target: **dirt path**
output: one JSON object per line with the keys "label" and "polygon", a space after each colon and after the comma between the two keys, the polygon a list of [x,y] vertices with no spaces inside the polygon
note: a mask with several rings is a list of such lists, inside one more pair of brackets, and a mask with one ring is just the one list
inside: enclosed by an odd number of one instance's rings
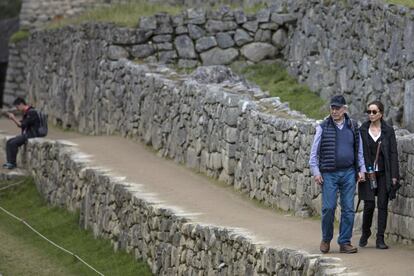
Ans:
{"label": "dirt path", "polygon": [[[267,245],[305,250],[310,253],[319,253],[319,245],[321,234],[319,220],[299,218],[263,208],[235,192],[232,187],[224,186],[213,181],[171,161],[159,157],[140,143],[136,143],[119,137],[96,137],[84,136],[71,132],[64,132],[53,129],[49,135],[50,139],[65,139],[78,144],[81,151],[90,155],[93,163],[110,169],[116,175],[127,177],[127,180],[141,185],[144,192],[155,194],[156,198],[168,205],[173,206],[192,214],[195,221],[203,223],[239,228],[243,231],[250,233],[255,240]],[[339,249],[333,240],[331,253],[325,256],[341,258],[345,265],[361,275],[413,275],[414,265],[414,249],[393,244],[390,250],[378,250],[374,248],[374,240],[370,240],[368,247],[359,250],[358,254],[347,255],[338,253]],[[16,133],[14,126],[3,118],[0,122],[0,130],[10,133]],[[359,236],[354,236],[353,244],[357,244]]]}

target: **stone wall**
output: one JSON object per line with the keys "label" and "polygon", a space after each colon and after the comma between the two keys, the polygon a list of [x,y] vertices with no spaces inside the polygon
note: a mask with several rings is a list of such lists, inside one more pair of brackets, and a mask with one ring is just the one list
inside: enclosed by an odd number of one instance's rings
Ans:
{"label": "stone wall", "polygon": [[[413,62],[414,52],[411,46],[414,40],[414,13],[407,8],[391,5],[385,5],[375,0],[317,1],[300,0],[290,1],[281,0],[272,2],[272,6],[253,15],[247,15],[240,11],[221,9],[217,12],[205,12],[198,10],[191,10],[182,16],[174,17],[163,15],[140,19],[140,30],[130,30],[130,34],[137,34],[134,41],[120,37],[112,43],[124,46],[130,45],[127,55],[132,58],[142,58],[150,61],[177,62],[182,67],[193,67],[199,64],[228,64],[241,57],[247,57],[248,61],[256,62],[266,58],[281,58],[291,73],[327,100],[333,94],[343,93],[349,103],[351,114],[358,118],[364,118],[365,105],[375,99],[379,99],[385,103],[387,119],[414,132],[414,117],[409,100],[414,98],[414,86],[410,84],[414,78]],[[43,11],[42,2],[28,1],[22,5],[28,10],[22,13],[22,17],[26,17],[37,12],[26,7],[34,7]],[[97,3],[102,0],[80,0],[69,2],[81,6],[94,1]],[[169,3],[186,3],[198,0],[169,1]],[[254,41],[256,45],[245,45]],[[120,54],[118,50],[114,49],[115,54]],[[35,19],[44,19],[35,15]],[[68,6],[65,10],[72,11]]]}
{"label": "stone wall", "polygon": [[[111,5],[112,4],[123,4],[135,1],[133,0],[78,0],[74,1],[62,0],[22,0],[22,5],[19,19],[21,29],[30,30],[43,27],[47,23],[54,21],[58,21],[63,18],[73,17],[87,10]],[[20,46],[27,42],[23,42],[18,45],[11,44],[9,48],[14,49],[10,54],[12,72],[6,80],[8,88],[3,99],[6,104],[10,105],[16,96],[27,96],[27,90],[19,83],[26,82],[26,73],[21,68],[21,63],[25,63],[24,57],[26,53],[26,48]],[[170,0],[166,1],[156,0],[150,0],[150,2],[175,5],[178,4],[185,6],[206,6],[215,5],[219,3],[230,3],[234,5],[249,6],[256,4],[269,2],[269,0],[233,0],[229,1],[225,0],[221,1],[217,0],[202,1],[196,0]],[[170,51],[159,59],[163,61],[169,61],[174,60],[176,56]],[[167,47],[163,50],[171,50],[168,43],[161,43],[159,47]],[[189,67],[194,66],[198,63],[191,62],[181,65]],[[210,43],[213,41],[209,40],[204,42]],[[141,50],[136,47],[135,51]],[[229,54],[235,55],[234,51]],[[228,40],[228,36],[223,38]]]}
{"label": "stone wall", "polygon": [[[115,250],[125,250],[139,259],[145,260],[149,265],[154,275],[346,275],[346,268],[342,266],[338,258],[324,257],[286,248],[270,248],[256,243],[244,235],[234,230],[210,225],[203,225],[192,221],[184,215],[166,206],[162,206],[147,199],[137,186],[131,183],[125,183],[121,179],[89,166],[87,161],[77,149],[64,142],[47,141],[42,139],[32,139],[20,153],[18,160],[33,175],[37,187],[42,196],[53,205],[66,208],[73,211],[80,211],[80,223],[84,228],[92,230],[95,236],[110,240]],[[5,137],[1,135],[0,139],[3,149],[5,144]]]}
{"label": "stone wall", "polygon": [[8,42],[12,34],[18,30],[19,28],[19,22],[18,18],[8,18],[10,19],[6,19],[0,20],[0,63],[7,63],[9,54],[8,51]]}
{"label": "stone wall", "polygon": [[[123,4],[131,2],[138,2],[143,0],[70,0],[22,0],[22,6],[20,16],[20,21],[22,28],[29,29],[38,28],[51,21],[75,16],[87,10],[94,8],[108,6],[112,4]],[[250,6],[262,3],[270,3],[270,0],[209,0],[205,1],[197,0],[150,0],[147,2],[175,5],[180,5],[190,7],[204,6],[205,7],[221,4],[228,4],[244,6]]]}
{"label": "stone wall", "polygon": [[297,12],[299,20],[297,27],[289,36],[289,51],[285,56],[289,70],[314,90],[319,92],[324,99],[333,94],[343,93],[350,104],[350,112],[355,115],[364,111],[367,103],[375,99],[379,99],[384,102],[387,108],[385,116],[395,123],[402,123],[407,128],[414,132],[413,113],[404,113],[405,119],[402,119],[404,109],[411,106],[413,102],[404,101],[404,92],[408,89],[412,95],[413,86],[408,84],[414,77],[414,68],[413,64],[414,52],[412,45],[414,40],[414,11],[404,7],[385,4],[380,1],[371,0],[365,1],[358,0],[336,1],[292,1],[289,10]]}
{"label": "stone wall", "polygon": [[52,21],[75,16],[89,9],[106,5],[129,2],[126,0],[53,0],[22,0],[22,5],[20,15],[20,24],[22,29],[34,29],[42,26]]}
{"label": "stone wall", "polygon": [[28,58],[27,56],[28,48],[28,40],[26,39],[18,42],[9,44],[9,62],[7,67],[6,80],[3,96],[3,103],[10,105],[14,100],[17,96],[26,97],[27,95],[27,80],[28,66],[27,62]]}
{"label": "stone wall", "polygon": [[7,66],[9,59],[9,49],[8,45],[9,39],[13,33],[17,31],[19,27],[19,22],[18,18],[12,18],[8,19],[0,20],[0,108],[3,104],[3,94],[6,81]]}
{"label": "stone wall", "polygon": [[[84,25],[77,30],[70,27],[60,30],[34,33],[30,42],[29,64],[32,69],[29,74],[29,88],[31,101],[37,106],[45,109],[55,123],[89,134],[111,134],[118,133],[125,137],[141,140],[150,145],[162,155],[223,181],[266,205],[292,212],[301,216],[310,216],[320,212],[320,189],[312,182],[308,164],[310,146],[313,138],[315,122],[295,112],[289,110],[275,98],[266,98],[266,93],[236,76],[224,67],[200,67],[189,77],[162,66],[138,64],[123,58],[115,60],[113,41],[120,38],[122,33],[114,31],[110,25]],[[413,215],[414,193],[413,178],[414,138],[411,134],[398,137],[403,188],[399,192],[398,198],[391,203],[388,234],[397,240],[410,243],[414,240]],[[61,51],[67,45],[71,45],[68,51]]]}

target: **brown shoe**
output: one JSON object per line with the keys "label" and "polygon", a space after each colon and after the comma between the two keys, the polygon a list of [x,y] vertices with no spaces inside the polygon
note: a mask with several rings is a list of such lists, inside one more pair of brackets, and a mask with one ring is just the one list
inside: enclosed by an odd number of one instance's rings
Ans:
{"label": "brown shoe", "polygon": [[350,244],[341,244],[340,247],[340,253],[345,253],[349,254],[353,253],[357,253],[358,249]]}
{"label": "brown shoe", "polygon": [[322,239],[320,246],[320,251],[325,254],[326,253],[328,253],[330,249],[330,241],[323,241]]}

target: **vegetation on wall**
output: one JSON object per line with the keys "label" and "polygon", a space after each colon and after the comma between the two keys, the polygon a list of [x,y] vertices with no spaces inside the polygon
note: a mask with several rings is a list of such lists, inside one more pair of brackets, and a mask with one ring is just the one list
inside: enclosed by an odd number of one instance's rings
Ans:
{"label": "vegetation on wall", "polygon": [[0,0],[0,20],[16,17],[19,15],[21,6],[21,0]]}
{"label": "vegetation on wall", "polygon": [[20,29],[20,30],[14,33],[10,38],[10,42],[15,43],[17,43],[27,38],[28,38],[29,34],[30,34],[28,30]]}
{"label": "vegetation on wall", "polygon": [[241,69],[234,68],[232,69],[243,75],[250,81],[254,82],[261,87],[261,89],[269,91],[271,96],[280,98],[282,102],[288,102],[291,109],[299,111],[311,118],[320,119],[324,118],[329,112],[325,109],[326,104],[317,94],[313,92],[306,86],[298,83],[296,79],[289,75],[285,68],[279,64],[276,63],[272,64],[256,64],[247,66]]}
{"label": "vegetation on wall", "polygon": [[386,0],[385,2],[390,4],[394,4],[401,5],[411,8],[414,8],[414,0]]}
{"label": "vegetation on wall", "polygon": [[139,17],[144,16],[148,16],[163,12],[174,15],[179,13],[182,9],[182,7],[163,4],[155,4],[142,0],[138,0],[127,4],[118,4],[107,7],[99,8],[87,11],[74,18],[69,18],[54,22],[49,25],[50,28],[58,28],[70,24],[81,24],[85,22],[109,22],[114,23],[120,26],[133,27],[137,27],[139,21]]}
{"label": "vegetation on wall", "polygon": [[[125,4],[117,4],[107,7],[99,8],[87,11],[74,18],[68,18],[53,22],[48,26],[51,28],[58,28],[70,24],[81,24],[85,22],[110,22],[120,26],[131,27],[137,27],[140,17],[145,16],[150,16],[155,14],[164,12],[173,15],[177,15],[188,7],[180,5],[171,5],[158,3],[158,4],[143,0],[135,0]],[[243,10],[247,13],[255,13],[266,6],[263,4],[257,4],[247,7]],[[216,9],[219,5],[207,7],[210,9]],[[230,5],[232,9],[240,8],[240,6]]]}

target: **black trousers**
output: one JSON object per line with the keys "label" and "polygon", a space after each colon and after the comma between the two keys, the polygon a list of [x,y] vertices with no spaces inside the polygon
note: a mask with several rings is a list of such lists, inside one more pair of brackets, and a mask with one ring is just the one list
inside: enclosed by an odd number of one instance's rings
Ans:
{"label": "black trousers", "polygon": [[[377,201],[378,214],[377,233],[377,239],[384,238],[384,233],[387,225],[388,205],[389,197],[387,192],[385,174],[382,172],[377,173],[377,187],[376,191]],[[371,228],[374,210],[375,208],[375,200],[364,200],[363,220],[362,227],[363,234],[367,236],[371,236]]]}
{"label": "black trousers", "polygon": [[7,162],[9,163],[16,164],[16,159],[18,151],[18,148],[23,145],[27,142],[27,139],[25,135],[19,135],[17,136],[12,138],[8,140],[6,144],[6,148]]}

